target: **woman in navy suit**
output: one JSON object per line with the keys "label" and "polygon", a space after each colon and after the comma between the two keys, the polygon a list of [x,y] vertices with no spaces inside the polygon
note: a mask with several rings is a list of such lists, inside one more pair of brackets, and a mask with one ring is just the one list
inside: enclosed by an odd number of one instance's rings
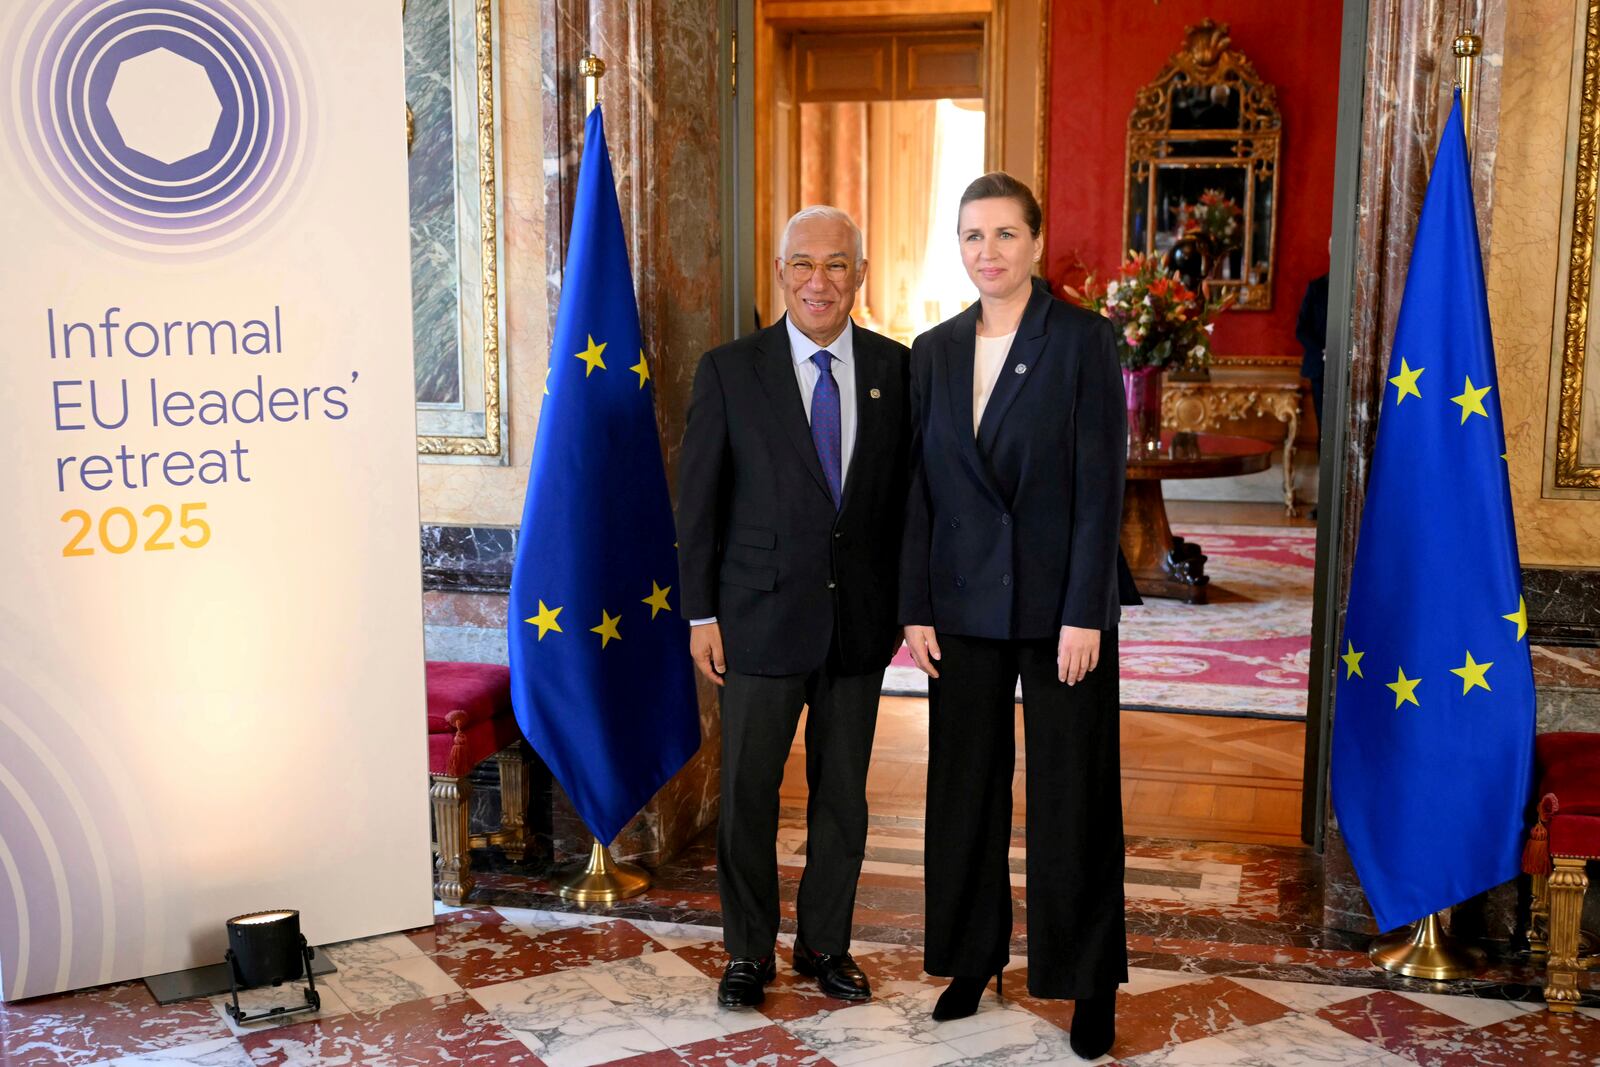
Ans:
{"label": "woman in navy suit", "polygon": [[973,1014],[987,984],[1007,964],[1012,926],[1010,885],[1011,785],[1014,772],[1014,690],[1021,677],[1026,747],[1028,976],[1030,995],[1076,1000],[1070,1044],[1085,1059],[1107,1053],[1114,1039],[1115,991],[1127,979],[1118,724],[1117,626],[1122,596],[1132,583],[1119,581],[1119,531],[1126,456],[1125,406],[1111,323],[1057,299],[1030,271],[1042,252],[1040,208],[1026,185],[1001,172],[974,181],[962,196],[957,233],[963,262],[981,299],[916,339],[912,352],[912,478],[902,559],[900,617],[912,655],[930,678],[930,747],[926,830],[927,972],[953,978],[933,1012],[936,1020]]}

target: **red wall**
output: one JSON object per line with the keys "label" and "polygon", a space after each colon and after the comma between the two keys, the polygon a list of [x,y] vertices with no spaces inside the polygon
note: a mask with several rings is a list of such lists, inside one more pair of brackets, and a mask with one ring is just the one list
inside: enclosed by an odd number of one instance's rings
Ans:
{"label": "red wall", "polygon": [[1230,311],[1219,321],[1214,338],[1218,354],[1299,354],[1293,325],[1307,282],[1328,270],[1341,10],[1340,0],[1114,0],[1052,0],[1049,187],[1046,205],[1047,276],[1060,283],[1079,261],[1103,279],[1122,259],[1126,126],[1137,89],[1153,79],[1182,44],[1184,29],[1208,16],[1229,25],[1234,46],[1248,56],[1263,79],[1276,87],[1283,123],[1275,273],[1271,311]]}

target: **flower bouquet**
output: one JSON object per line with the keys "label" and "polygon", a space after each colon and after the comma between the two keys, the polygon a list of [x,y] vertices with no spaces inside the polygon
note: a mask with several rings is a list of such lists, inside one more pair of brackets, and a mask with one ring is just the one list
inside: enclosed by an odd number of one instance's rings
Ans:
{"label": "flower bouquet", "polygon": [[1242,223],[1242,211],[1236,203],[1219,190],[1212,189],[1202,193],[1198,203],[1183,207],[1183,233],[1202,242],[1213,257],[1238,245]]}
{"label": "flower bouquet", "polygon": [[1129,413],[1130,447],[1153,450],[1159,446],[1160,371],[1181,365],[1205,366],[1211,354],[1210,336],[1216,316],[1232,304],[1233,296],[1208,302],[1188,286],[1153,254],[1131,253],[1114,277],[1101,288],[1091,274],[1081,291],[1066,287],[1066,295],[1081,306],[1107,317],[1116,328],[1118,356],[1122,366]]}

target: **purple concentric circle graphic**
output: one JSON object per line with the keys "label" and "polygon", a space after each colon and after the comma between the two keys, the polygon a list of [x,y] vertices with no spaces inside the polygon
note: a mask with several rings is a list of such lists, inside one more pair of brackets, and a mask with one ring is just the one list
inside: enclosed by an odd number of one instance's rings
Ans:
{"label": "purple concentric circle graphic", "polygon": [[312,139],[309,75],[284,28],[257,0],[45,0],[17,24],[9,46],[12,143],[45,199],[75,224],[123,250],[165,257],[221,252],[262,230],[290,199],[305,170]]}

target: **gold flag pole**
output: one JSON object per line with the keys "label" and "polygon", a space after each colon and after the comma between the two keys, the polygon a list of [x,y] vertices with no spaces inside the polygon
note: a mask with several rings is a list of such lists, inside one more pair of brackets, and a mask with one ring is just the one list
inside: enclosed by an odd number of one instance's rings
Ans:
{"label": "gold flag pole", "polygon": [[[605,843],[594,836],[588,858],[562,866],[552,873],[551,879],[560,898],[582,904],[611,903],[639,895],[651,886],[651,878],[646,871],[634,864],[616,862]],[[579,62],[579,74],[584,80],[585,102],[585,117],[600,103],[599,83],[606,70],[606,64],[587,49]]]}
{"label": "gold flag pole", "polygon": [[[1381,968],[1407,976],[1435,980],[1446,980],[1470,977],[1482,971],[1485,965],[1485,953],[1478,947],[1444,932],[1440,921],[1443,911],[1426,916],[1414,924],[1374,939],[1368,957]],[[1473,96],[1477,58],[1481,53],[1481,37],[1464,28],[1453,41],[1452,50],[1457,62],[1455,84],[1461,93],[1463,129],[1470,163],[1472,139]]]}
{"label": "gold flag pole", "polygon": [[606,64],[591,52],[586,50],[579,64],[579,74],[584,79],[585,93],[585,117],[600,103],[599,83],[606,70]]}
{"label": "gold flag pole", "polygon": [[1461,90],[1463,127],[1470,161],[1473,130],[1475,78],[1477,59],[1482,49],[1481,37],[1464,28],[1454,39],[1452,49],[1456,59],[1456,71],[1455,84]]}
{"label": "gold flag pole", "polygon": [[1435,980],[1446,980],[1470,977],[1482,971],[1485,965],[1485,953],[1479,948],[1445,933],[1440,923],[1441,912],[1426,916],[1414,924],[1375,939],[1369,950],[1369,958],[1381,968],[1407,976]]}
{"label": "gold flag pole", "polygon": [[560,898],[582,904],[611,903],[638,895],[650,888],[651,880],[648,873],[637,865],[615,862],[607,846],[594,837],[588,859],[575,862],[558,869],[551,876]]}

